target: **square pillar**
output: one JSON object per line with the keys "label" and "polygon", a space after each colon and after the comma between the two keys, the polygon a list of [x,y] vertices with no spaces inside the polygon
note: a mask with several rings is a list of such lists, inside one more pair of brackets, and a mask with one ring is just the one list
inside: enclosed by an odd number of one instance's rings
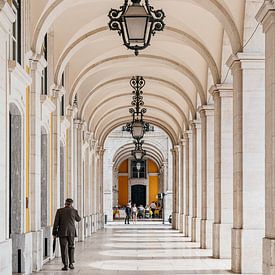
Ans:
{"label": "square pillar", "polygon": [[264,235],[264,209],[265,153],[264,149],[265,139],[264,131],[260,130],[264,123],[265,114],[264,93],[264,58],[256,54],[251,54],[239,53],[236,55],[232,55],[226,64],[232,68],[234,94],[233,92],[233,218],[232,241],[232,271],[240,273],[260,273],[262,269],[262,239]]}
{"label": "square pillar", "polygon": [[263,266],[262,271],[264,275],[275,275],[275,206],[274,202],[275,194],[275,119],[275,85],[274,87],[275,79],[275,53],[274,49],[275,37],[275,5],[274,1],[268,1],[266,0],[256,16],[257,21],[262,23],[263,27],[263,31],[265,34],[265,236],[263,242],[263,258],[262,262]]}

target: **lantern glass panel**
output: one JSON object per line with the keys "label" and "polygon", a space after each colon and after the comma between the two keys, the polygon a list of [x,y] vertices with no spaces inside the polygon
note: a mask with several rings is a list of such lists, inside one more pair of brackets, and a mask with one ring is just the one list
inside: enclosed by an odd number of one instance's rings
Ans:
{"label": "lantern glass panel", "polygon": [[124,18],[127,34],[128,39],[130,43],[144,43],[147,31],[148,18],[149,18],[147,13],[144,7],[142,6],[130,6],[124,16]]}
{"label": "lantern glass panel", "polygon": [[136,160],[141,160],[143,155],[141,151],[135,151],[134,156]]}
{"label": "lantern glass panel", "polygon": [[132,135],[134,139],[138,139],[142,138],[144,134],[144,130],[143,125],[140,121],[137,121],[133,123],[132,130]]}

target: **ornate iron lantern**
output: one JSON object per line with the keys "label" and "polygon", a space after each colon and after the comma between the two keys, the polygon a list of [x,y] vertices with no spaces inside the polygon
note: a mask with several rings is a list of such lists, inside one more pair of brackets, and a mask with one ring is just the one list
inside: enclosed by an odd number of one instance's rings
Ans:
{"label": "ornate iron lantern", "polygon": [[132,4],[129,4],[129,0],[125,0],[124,5],[119,8],[121,9],[111,9],[108,15],[110,19],[109,26],[110,30],[118,31],[119,35],[122,36],[124,45],[129,49],[134,50],[136,55],[138,55],[140,50],[147,48],[150,44],[151,39],[152,35],[154,36],[157,31],[163,31],[165,26],[164,20],[165,16],[164,12],[160,9],[161,10],[156,10],[150,5],[148,0],[143,0],[144,4],[145,5],[141,4],[141,0],[131,0]]}
{"label": "ornate iron lantern", "polygon": [[134,141],[135,147],[135,148],[136,149],[132,150],[132,154],[137,162],[141,161],[146,154],[146,152],[147,151],[143,150],[142,145],[145,143],[142,141]]}
{"label": "ornate iron lantern", "polygon": [[145,85],[145,81],[143,77],[139,76],[138,76],[131,78],[130,84],[132,88],[134,88],[133,94],[134,94],[132,103],[131,103],[134,108],[130,108],[129,111],[131,115],[132,113],[132,122],[126,124],[126,126],[123,126],[123,131],[125,131],[130,132],[133,138],[138,141],[142,139],[145,133],[146,132],[150,131],[154,131],[154,127],[152,126],[148,123],[143,121],[143,115],[146,113],[147,109],[143,107],[144,105],[143,98],[142,93],[143,95],[142,89]]}

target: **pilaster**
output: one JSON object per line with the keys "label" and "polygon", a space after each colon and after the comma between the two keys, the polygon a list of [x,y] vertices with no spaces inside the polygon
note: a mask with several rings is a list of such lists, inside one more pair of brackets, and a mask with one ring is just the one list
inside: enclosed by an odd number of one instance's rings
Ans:
{"label": "pilaster", "polygon": [[185,170],[184,157],[184,153],[186,140],[184,139],[181,140],[180,149],[180,190],[181,194],[180,196],[180,200],[179,219],[180,219],[179,226],[179,231],[180,233],[184,233],[184,212],[185,194]]}
{"label": "pilaster", "polygon": [[190,194],[192,197],[192,211],[191,232],[191,240],[192,242],[196,242],[196,238],[197,234],[196,235],[197,229],[197,206],[198,208],[197,201],[198,201],[197,194],[197,125],[200,123],[197,121],[193,121],[191,122],[192,140],[192,176],[191,174],[192,180],[192,194]]}
{"label": "pilaster", "polygon": [[263,274],[268,275],[275,275],[275,208],[274,204],[275,190],[275,134],[275,85],[274,87],[275,79],[275,54],[274,50],[275,36],[275,5],[274,1],[266,0],[263,4],[256,17],[257,20],[262,24],[265,35],[265,114],[265,236],[263,242]]}
{"label": "pilaster", "polygon": [[75,154],[76,181],[77,197],[77,201],[76,205],[77,205],[78,212],[82,219],[78,224],[78,241],[84,241],[85,237],[85,230],[84,209],[84,196],[83,172],[83,168],[82,147],[83,143],[82,134],[83,126],[84,122],[82,120],[78,119],[74,119],[75,139]]}
{"label": "pilaster", "polygon": [[172,226],[174,229],[178,229],[179,227],[179,146],[177,145],[175,146],[174,146],[172,150],[171,150],[173,158],[173,193],[174,197],[173,202],[173,209]]}
{"label": "pilaster", "polygon": [[42,71],[47,64],[45,60],[42,56],[36,56],[37,59],[30,60],[31,74],[32,81],[30,97],[30,104],[29,108],[30,120],[30,141],[29,152],[30,156],[29,161],[30,175],[29,173],[30,193],[29,199],[30,213],[30,229],[32,232],[32,238],[33,242],[32,251],[33,270],[37,271],[41,270],[43,262],[43,233],[41,229],[41,159],[41,119],[42,121],[41,112],[41,81]]}

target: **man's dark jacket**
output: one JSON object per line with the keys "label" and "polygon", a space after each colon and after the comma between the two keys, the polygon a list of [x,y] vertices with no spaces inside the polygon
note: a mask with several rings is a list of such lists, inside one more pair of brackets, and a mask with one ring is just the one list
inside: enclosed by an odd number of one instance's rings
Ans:
{"label": "man's dark jacket", "polygon": [[54,236],[63,237],[72,236],[76,237],[77,235],[76,234],[75,221],[80,222],[81,218],[78,214],[77,210],[71,207],[65,207],[57,210],[53,227],[53,234]]}

